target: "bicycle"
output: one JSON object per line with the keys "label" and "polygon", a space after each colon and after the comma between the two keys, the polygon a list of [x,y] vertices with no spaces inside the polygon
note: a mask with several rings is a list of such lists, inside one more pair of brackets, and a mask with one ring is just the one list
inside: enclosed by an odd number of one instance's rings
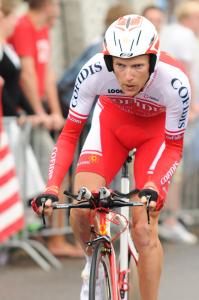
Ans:
{"label": "bicycle", "polygon": [[[91,216],[90,223],[90,229],[91,237],[87,244],[88,247],[92,247],[93,250],[89,282],[89,300],[95,300],[96,282],[99,274],[100,266],[103,271],[103,284],[104,300],[127,300],[129,292],[128,274],[129,272],[130,257],[132,256],[137,264],[138,259],[138,255],[129,231],[129,207],[138,206],[143,206],[143,202],[130,202],[129,198],[139,193],[139,189],[136,189],[129,191],[129,177],[127,164],[133,159],[129,156],[123,166],[121,180],[121,192],[109,190],[105,187],[100,188],[98,192],[91,193],[87,188],[83,187],[79,190],[78,194],[74,195],[66,190],[64,193],[69,199],[77,200],[77,203],[67,204],[52,203],[54,209],[68,209],[69,211],[72,209],[82,209],[86,208],[95,211]],[[116,253],[113,243],[120,235],[119,265],[116,262]],[[112,237],[111,232],[111,223],[123,226],[123,229]],[[96,231],[94,223],[97,217],[99,231]],[[112,210],[115,208],[121,208],[121,212],[116,212]],[[148,222],[149,218],[149,200],[147,206]],[[45,204],[44,197],[41,196],[41,201]],[[43,216],[44,223],[45,222],[44,215]]]}

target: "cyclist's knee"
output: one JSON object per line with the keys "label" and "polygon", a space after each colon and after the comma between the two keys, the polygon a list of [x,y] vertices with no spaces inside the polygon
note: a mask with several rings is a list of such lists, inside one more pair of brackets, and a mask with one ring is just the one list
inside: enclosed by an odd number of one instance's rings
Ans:
{"label": "cyclist's knee", "polygon": [[72,209],[70,213],[70,217],[75,220],[79,222],[83,222],[87,221],[88,222],[89,220],[91,211],[88,209]]}
{"label": "cyclist's knee", "polygon": [[133,238],[139,253],[140,252],[146,248],[152,248],[156,247],[158,239],[157,231],[155,227],[151,226],[146,223],[140,223],[139,222],[133,225]]}

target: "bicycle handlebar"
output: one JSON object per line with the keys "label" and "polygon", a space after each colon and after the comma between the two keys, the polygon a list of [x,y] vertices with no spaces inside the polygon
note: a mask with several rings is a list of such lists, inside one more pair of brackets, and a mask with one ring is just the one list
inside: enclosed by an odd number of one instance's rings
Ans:
{"label": "bicycle handlebar", "polygon": [[[128,202],[125,200],[134,195],[137,195],[140,191],[137,189],[132,190],[127,194],[116,191],[112,191],[104,187],[100,188],[96,194],[95,192],[91,193],[86,187],[82,187],[76,196],[68,191],[63,192],[68,198],[79,201],[77,203],[71,204],[52,202],[52,209],[67,209],[69,210],[73,208],[75,209],[80,208],[94,209],[99,208],[111,209],[116,208],[128,206],[128,207],[139,206],[144,206],[143,202]],[[43,203],[43,211],[42,216],[44,225],[45,227],[44,207],[45,209],[45,200],[47,200],[49,195],[43,195],[42,201]],[[150,223],[149,210],[149,201],[147,201],[146,209],[147,213],[148,223]]]}
{"label": "bicycle handlebar", "polygon": [[53,209],[69,209],[69,210],[73,208],[86,208],[93,209],[97,207],[100,208],[112,208],[129,206],[143,206],[145,205],[141,202],[126,202],[119,199],[117,201],[116,199],[109,202],[101,202],[102,205],[98,206],[96,206],[90,202],[88,201],[83,201],[79,203],[75,204],[67,204],[53,203],[52,205]]}
{"label": "bicycle handlebar", "polygon": [[128,202],[124,200],[134,195],[137,195],[140,191],[137,189],[132,190],[128,193],[127,194],[116,191],[112,191],[104,187],[100,188],[98,192],[90,192],[87,188],[83,187],[79,190],[79,191],[77,195],[75,195],[67,191],[64,192],[65,196],[66,194],[68,198],[75,200],[76,200],[80,203],[72,204],[65,204],[53,203],[52,206],[55,209],[66,208],[64,209],[79,208],[88,208],[92,209],[99,208],[113,208],[127,206],[143,206],[143,202]]}

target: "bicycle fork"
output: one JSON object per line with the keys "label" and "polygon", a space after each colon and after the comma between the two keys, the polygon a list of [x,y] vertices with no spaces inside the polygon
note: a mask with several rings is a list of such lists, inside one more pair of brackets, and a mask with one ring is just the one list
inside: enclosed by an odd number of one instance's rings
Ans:
{"label": "bicycle fork", "polygon": [[116,258],[115,251],[113,247],[111,242],[110,231],[110,220],[107,220],[106,216],[106,212],[101,212],[99,215],[100,220],[99,223],[99,234],[96,238],[91,241],[87,242],[87,245],[92,247],[97,243],[101,241],[104,245],[103,254],[108,256],[108,258],[110,266],[110,273],[112,288],[112,299],[116,300],[120,300],[118,286],[117,269],[116,262]]}

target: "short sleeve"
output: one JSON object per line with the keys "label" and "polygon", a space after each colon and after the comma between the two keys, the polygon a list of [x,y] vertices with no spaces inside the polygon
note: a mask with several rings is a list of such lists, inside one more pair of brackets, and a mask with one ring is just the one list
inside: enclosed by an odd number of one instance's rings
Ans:
{"label": "short sleeve", "polygon": [[15,49],[15,50],[19,56],[33,56],[35,50],[34,41],[34,34],[32,30],[31,25],[30,23],[26,22],[25,23],[23,19],[20,19],[17,24],[14,31],[13,35],[10,40],[11,43]]}

